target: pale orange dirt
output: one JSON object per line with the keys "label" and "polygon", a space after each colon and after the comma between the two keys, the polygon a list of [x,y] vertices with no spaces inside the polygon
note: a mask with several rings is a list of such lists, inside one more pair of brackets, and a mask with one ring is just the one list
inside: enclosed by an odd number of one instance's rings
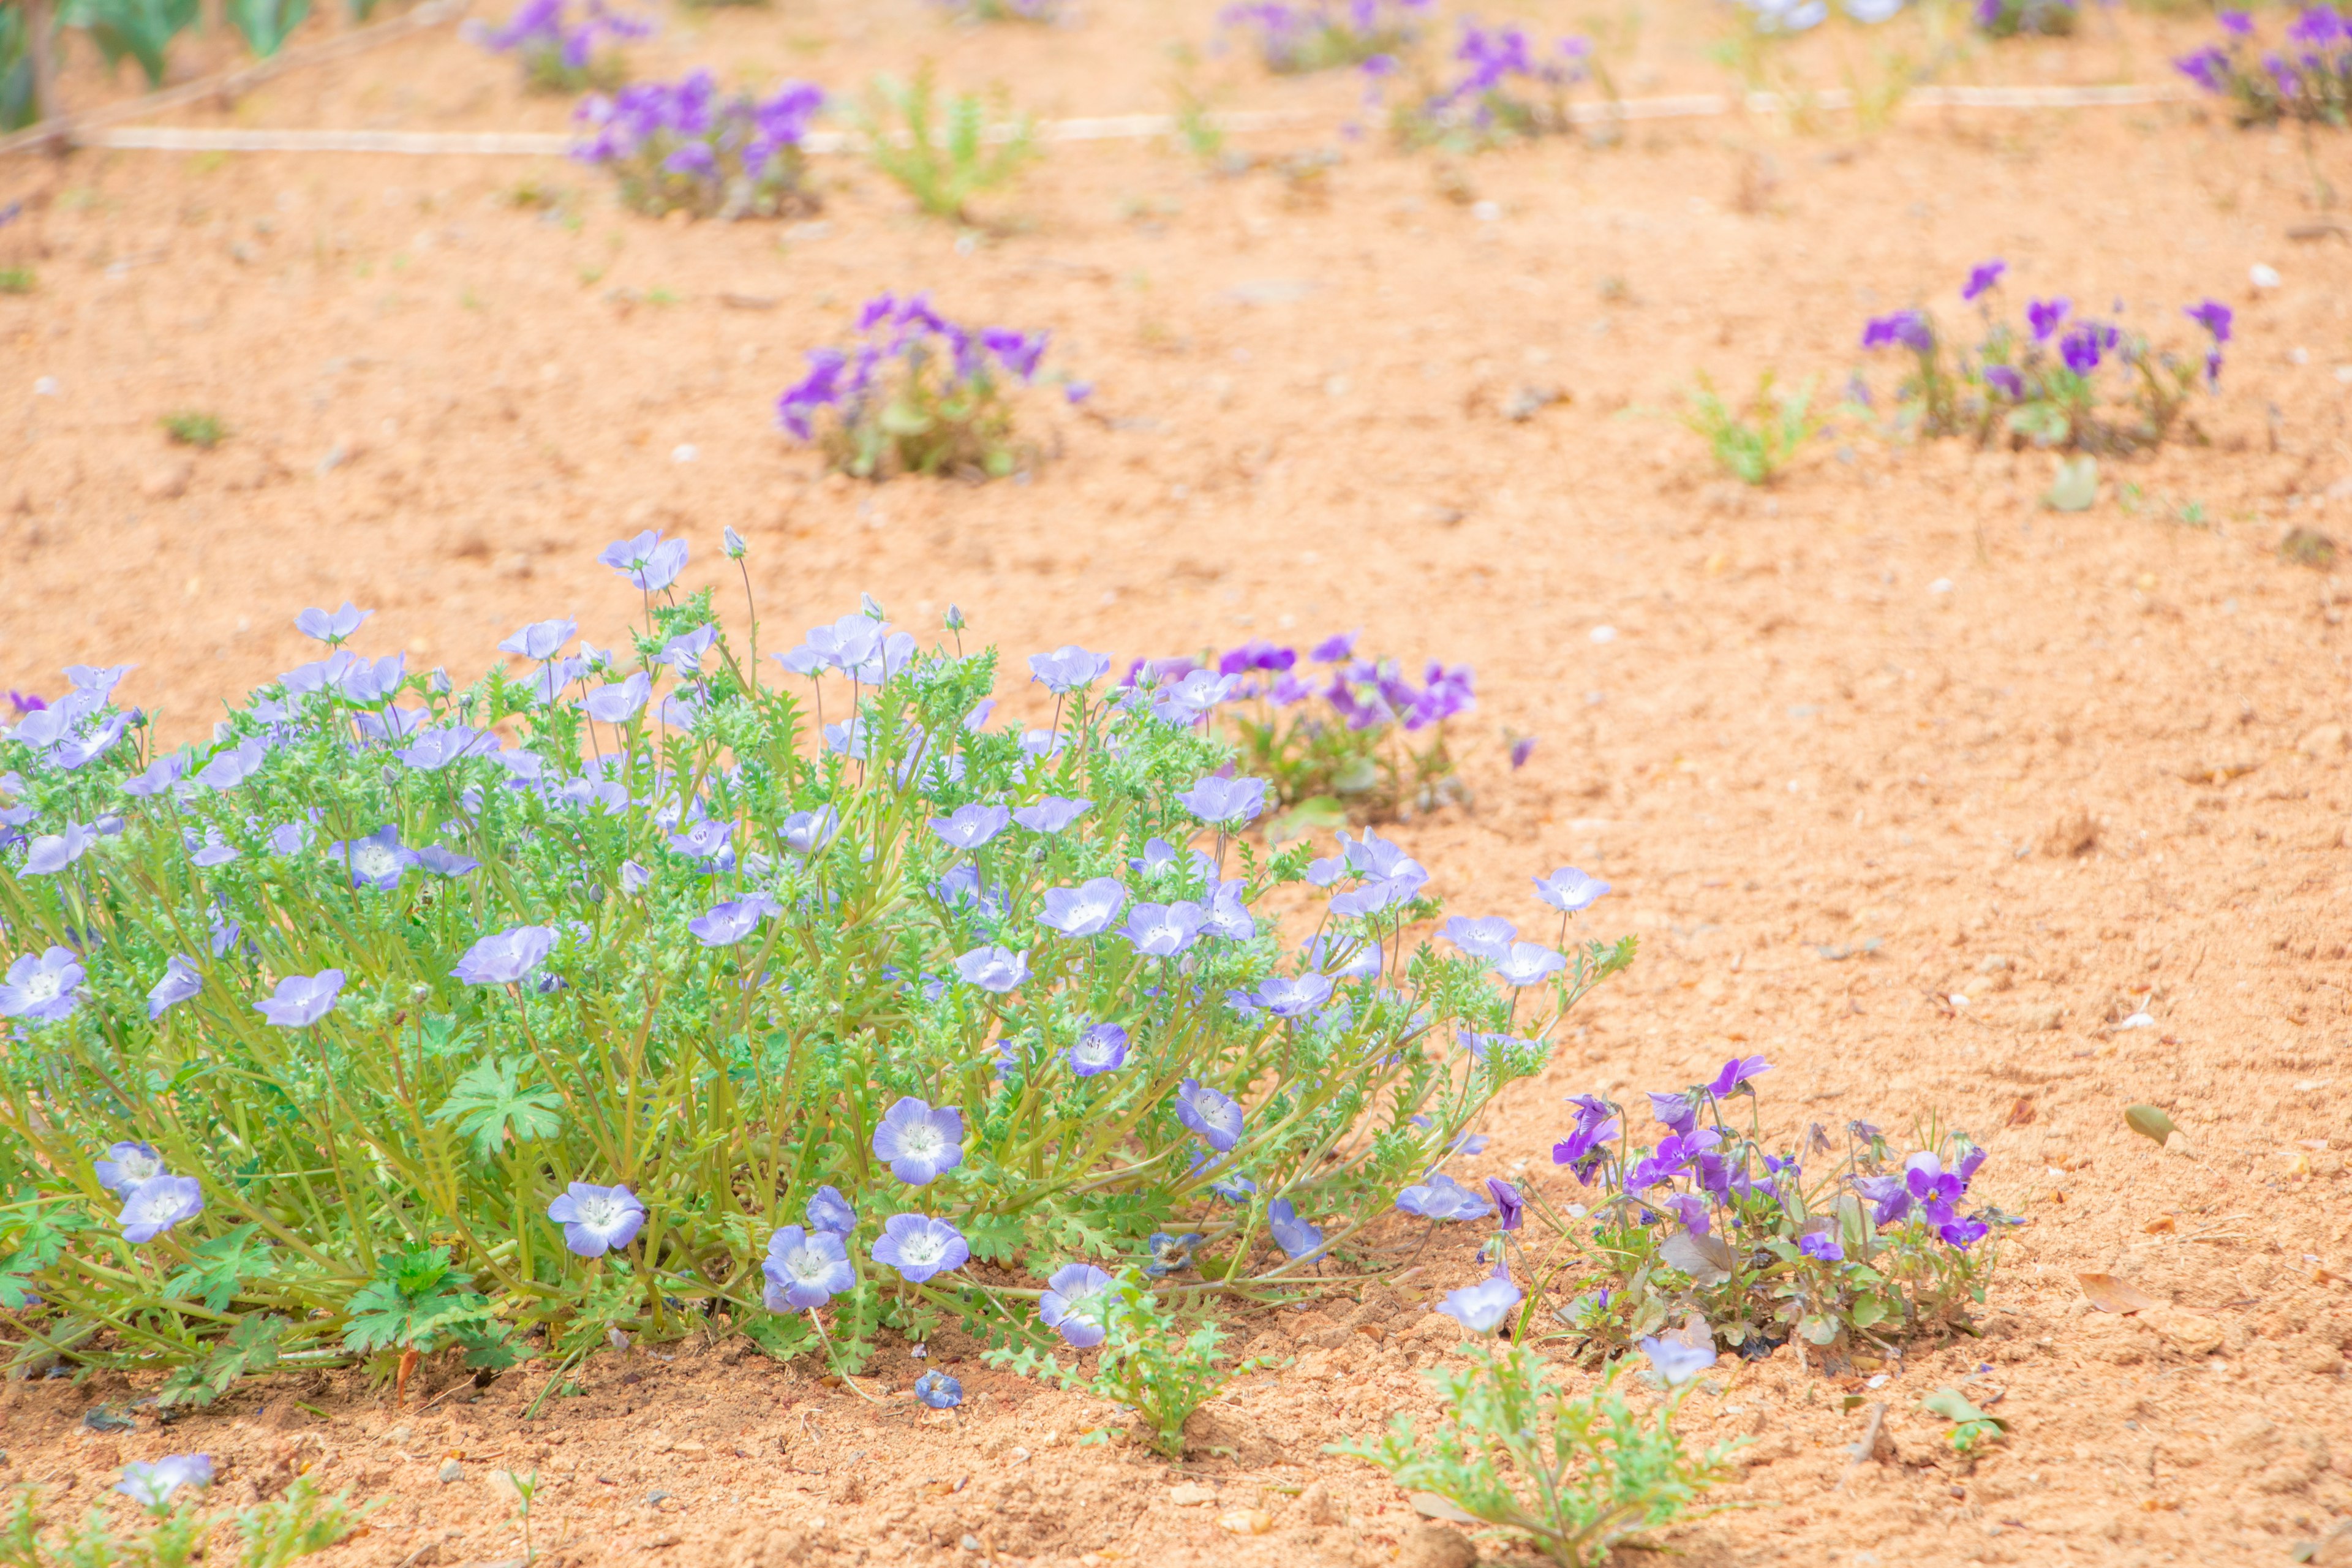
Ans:
{"label": "pale orange dirt", "polygon": [[[1366,648],[1476,666],[1480,708],[1457,734],[1475,802],[1402,826],[1454,910],[1535,920],[1526,878],[1571,860],[1615,883],[1589,929],[1640,934],[1640,961],[1583,1012],[1553,1069],[1494,1107],[1476,1174],[1514,1173],[1567,1201],[1548,1155],[1568,1092],[1683,1086],[1736,1050],[1767,1055],[1767,1128],[1943,1115],[1991,1147],[1978,1191],[2031,1221],[2003,1246],[1980,1341],[1824,1380],[1790,1356],[1724,1366],[1685,1412],[1695,1438],[1752,1433],[1728,1511],[1666,1536],[1693,1563],[2283,1563],[2352,1514],[2352,1226],[2342,1215],[2348,1126],[2347,630],[2352,578],[2280,559],[2290,524],[2352,537],[2352,247],[2321,207],[2352,184],[2352,140],[2238,132],[2192,105],[2024,115],[1913,110],[1881,135],[1741,118],[1636,124],[1621,146],[1540,145],[1448,163],[1337,136],[1352,83],[1274,83],[1230,58],[1204,69],[1233,107],[1312,106],[1325,125],[1243,142],[1260,155],[1336,148],[1320,199],[1266,172],[1220,179],[1148,142],[1057,147],[975,237],[925,221],[855,159],[825,159],[817,225],[668,225],[622,213],[593,171],[543,160],[111,154],[0,162],[1,264],[36,267],[37,291],[0,300],[0,680],[39,690],[69,661],[139,661],[124,689],[177,739],[303,653],[293,612],[350,597],[381,609],[368,639],[471,677],[518,624],[564,612],[610,634],[638,606],[593,551],[642,526],[691,536],[689,582],[735,593],[717,537],[739,528],[772,638],[875,596],[909,625],[954,605],[1013,657],[1071,640],[1134,656],[1364,626]],[[290,1459],[387,1503],[329,1568],[487,1563],[522,1555],[494,1469],[539,1468],[533,1544],[577,1568],[968,1560],[1264,1564],[1454,1563],[1383,1477],[1320,1446],[1432,1405],[1417,1373],[1451,1353],[1424,1302],[1478,1272],[1467,1235],[1434,1244],[1395,1289],[1235,1323],[1243,1346],[1297,1358],[1204,1412],[1181,1474],[1129,1445],[1076,1446],[1111,1409],[988,1370],[950,1336],[930,1347],[971,1395],[952,1417],[914,1408],[906,1346],[885,1347],[879,1407],[725,1342],[605,1355],[527,1427],[544,1367],[393,1405],[352,1377],[270,1380],[168,1427],[100,1437],[76,1417],[144,1391],[120,1376],[16,1384],[0,1394],[5,1470],[78,1510],[131,1458],[208,1449],[235,1497]],[[1725,483],[1664,412],[1695,372],[1843,382],[1865,314],[1921,300],[1955,321],[1966,267],[2004,255],[2015,293],[2065,293],[2187,342],[2179,306],[2213,294],[2240,312],[2223,390],[2196,410],[2211,444],[2110,464],[2091,512],[2042,510],[2048,457],[1891,444],[1845,417],[1770,491]],[[1035,406],[1053,458],[1023,482],[846,484],[771,426],[772,399],[872,292],[923,287],[954,315],[1054,331],[1052,363],[1098,385],[1087,413]],[[1212,6],[1105,3],[1066,28],[958,29],[915,4],[784,4],[672,22],[640,68],[805,74],[839,89],[921,57],[1048,113],[1163,110],[1171,40],[1205,41]],[[562,111],[446,32],[309,72],[184,123],[556,129]],[[2147,80],[2203,26],[2098,15],[2080,40],[1983,47],[1957,79]],[[1719,88],[1695,0],[1621,58],[1629,92]],[[1954,1459],[1919,1397],[1982,1367],[1969,1390],[2011,1427],[1979,1461]],[[2118,1273],[2171,1305],[2127,1320],[2087,1310],[2077,1272]],[[211,408],[235,433],[211,454],[166,447],[159,415]],[[1853,1392],[1886,1404],[1892,1451],[1855,1465]],[[2161,1152],[2123,1124],[2130,1101],[2167,1107],[2186,1145]],[[1872,43],[1847,28],[1799,55],[1822,83]],[[526,179],[559,193],[546,216],[501,200]],[[1542,737],[1523,773],[1505,765],[1502,728]],[[1569,395],[1522,422],[1503,410],[1533,387]]]}

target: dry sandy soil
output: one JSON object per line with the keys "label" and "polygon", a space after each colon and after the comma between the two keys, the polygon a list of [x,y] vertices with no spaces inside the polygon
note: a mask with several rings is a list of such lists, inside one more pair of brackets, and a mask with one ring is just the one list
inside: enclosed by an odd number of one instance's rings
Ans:
{"label": "dry sandy soil", "polygon": [[[1615,148],[1543,144],[1447,165],[1309,129],[1250,144],[1266,157],[1335,147],[1321,196],[1266,172],[1220,179],[1151,144],[1065,146],[961,239],[846,159],[824,163],[825,215],[800,226],[656,224],[622,213],[590,170],[536,161],[123,154],[0,162],[1,264],[37,268],[37,291],[0,300],[0,680],[39,690],[69,661],[139,661],[124,689],[174,736],[299,657],[293,611],[349,597],[380,608],[373,639],[470,675],[522,620],[566,612],[610,630],[635,606],[593,552],[644,525],[687,531],[713,584],[722,524],[747,536],[761,617],[796,629],[873,593],[908,623],[956,604],[1013,654],[1074,640],[1133,655],[1364,626],[1366,647],[1475,665],[1481,705],[1459,738],[1475,802],[1402,826],[1455,910],[1533,917],[1526,877],[1573,860],[1615,883],[1595,929],[1640,934],[1639,963],[1594,1001],[1554,1069],[1495,1108],[1477,1172],[1564,1186],[1545,1157],[1570,1091],[1682,1086],[1735,1050],[1768,1056],[1767,1126],[1944,1115],[1991,1146],[1979,1190],[2031,1221],[2004,1247],[1979,1342],[1827,1381],[1780,1355],[1725,1367],[1685,1410],[1695,1437],[1753,1434],[1727,1511],[1668,1537],[1695,1563],[2282,1563],[2352,1515],[2352,1225],[2347,1225],[2347,576],[2281,559],[2290,525],[2352,535],[2352,245],[2320,208],[2352,179],[2346,137],[2246,134],[2178,104],[2073,113],[1911,112],[1882,135],[1738,118],[1639,125]],[[539,1468],[534,1543],[574,1565],[937,1561],[1429,1563],[1460,1561],[1379,1474],[1319,1448],[1430,1403],[1416,1373],[1450,1353],[1424,1301],[1476,1272],[1466,1237],[1392,1289],[1236,1325],[1242,1343],[1297,1357],[1205,1412],[1181,1473],[1129,1446],[1075,1446],[1110,1409],[989,1371],[950,1340],[931,1347],[972,1395],[953,1416],[869,1403],[726,1342],[610,1355],[526,1427],[542,1370],[406,1408],[341,1380],[264,1383],[169,1428],[99,1436],[79,1415],[140,1392],[119,1379],[15,1384],[0,1394],[5,1471],[79,1507],[130,1458],[206,1448],[236,1494],[293,1461],[388,1502],[328,1563],[419,1568],[522,1554],[494,1469]],[[2210,443],[2109,467],[2092,511],[2044,510],[2049,458],[1892,444],[1846,419],[1769,492],[1723,483],[1664,411],[1695,372],[1844,379],[1866,313],[1919,300],[1950,313],[1967,266],[1999,254],[2021,290],[2119,302],[2162,337],[2207,294],[2240,312],[2223,390],[2196,410]],[[1035,409],[1056,458],[1024,483],[848,485],[771,427],[772,396],[872,292],[929,287],[953,313],[1055,331],[1054,363],[1098,385],[1089,414]],[[677,23],[644,58],[850,83],[921,55],[1051,112],[1161,109],[1170,39],[1206,40],[1210,7],[1103,4],[1071,28],[961,30],[908,1],[793,4]],[[562,108],[518,95],[507,68],[442,34],[288,79],[205,123],[553,129]],[[2148,79],[2193,29],[2101,15],[2083,40],[1989,47],[1955,68],[1981,80]],[[1696,3],[1649,26],[1622,62],[1631,91],[1717,86]],[[2011,1430],[1980,1461],[1953,1458],[1920,1395],[1966,1374]],[[1203,68],[1234,104],[1350,111],[1350,85],[1273,83],[1230,58]],[[2126,1319],[2087,1309],[2076,1274],[2115,1272],[2171,1305]],[[210,454],[168,447],[158,416],[210,408],[235,432]],[[1853,1392],[1886,1404],[1892,1449],[1856,1464]],[[2131,1101],[2166,1106],[2186,1136],[2166,1152],[2125,1129]],[[1815,80],[1870,54],[1851,32],[1806,43]],[[1505,766],[1502,728],[1542,738],[1524,772]],[[917,1365],[892,1346],[877,1371],[902,1391]],[[553,194],[544,214],[507,201],[524,181]],[[1568,399],[1510,420],[1523,388]]]}

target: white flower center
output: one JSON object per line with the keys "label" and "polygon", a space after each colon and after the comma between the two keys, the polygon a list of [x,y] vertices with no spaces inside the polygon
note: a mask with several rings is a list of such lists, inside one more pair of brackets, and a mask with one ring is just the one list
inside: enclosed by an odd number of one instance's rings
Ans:
{"label": "white flower center", "polygon": [[594,1229],[608,1229],[615,1223],[621,1213],[620,1205],[609,1197],[595,1196],[578,1200],[574,1205],[579,1223]]}
{"label": "white flower center", "polygon": [[908,1262],[919,1267],[939,1261],[944,1256],[945,1245],[929,1231],[922,1231],[903,1241],[898,1249],[902,1258]]}
{"label": "white flower center", "polygon": [[1080,1041],[1074,1050],[1075,1058],[1082,1065],[1091,1067],[1107,1065],[1111,1058],[1111,1048],[1108,1042],[1101,1039],[1085,1039]]}
{"label": "white flower center", "polygon": [[944,1146],[944,1140],[938,1129],[928,1122],[918,1122],[902,1130],[898,1137],[902,1158],[930,1159],[939,1154]]}
{"label": "white flower center", "polygon": [[788,1272],[798,1281],[812,1282],[821,1279],[831,1268],[831,1261],[820,1256],[813,1247],[804,1247],[791,1255],[787,1266]]}
{"label": "white flower center", "polygon": [[34,974],[23,987],[24,996],[28,1003],[37,1005],[53,1001],[61,994],[60,977],[54,971],[40,971]]}
{"label": "white flower center", "polygon": [[135,1185],[163,1173],[163,1167],[160,1159],[133,1152],[116,1163],[122,1179]]}
{"label": "white flower center", "polygon": [[379,879],[392,873],[398,865],[397,858],[390,849],[379,845],[362,846],[353,855],[353,864],[362,876],[371,879]]}

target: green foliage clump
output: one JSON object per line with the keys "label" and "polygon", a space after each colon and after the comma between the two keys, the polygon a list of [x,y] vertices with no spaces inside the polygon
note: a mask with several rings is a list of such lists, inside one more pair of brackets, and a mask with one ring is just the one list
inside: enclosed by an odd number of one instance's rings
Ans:
{"label": "green foliage clump", "polygon": [[958,94],[939,104],[931,68],[927,61],[908,82],[886,77],[876,79],[860,122],[873,167],[909,194],[924,215],[969,225],[975,222],[970,205],[976,196],[1011,183],[1038,155],[1034,123],[1026,117],[997,126],[987,123],[988,105],[978,94]]}
{"label": "green foliage clump", "polygon": [[228,428],[215,414],[197,409],[182,409],[165,415],[159,422],[168,439],[176,444],[210,451],[229,435]]}
{"label": "green foliage clump", "polygon": [[1719,395],[1710,378],[1702,373],[1686,394],[1678,421],[1706,440],[1717,467],[1751,487],[1770,484],[1821,426],[1811,410],[1813,389],[1811,384],[1794,392],[1773,393],[1774,375],[1769,371],[1760,374],[1756,391],[1743,408],[1734,408]]}

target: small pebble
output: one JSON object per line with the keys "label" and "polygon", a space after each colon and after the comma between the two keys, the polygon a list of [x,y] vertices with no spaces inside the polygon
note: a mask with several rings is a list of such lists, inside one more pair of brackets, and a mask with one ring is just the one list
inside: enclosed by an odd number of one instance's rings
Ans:
{"label": "small pebble", "polygon": [[464,1467],[457,1458],[452,1457],[444,1461],[437,1471],[436,1479],[442,1484],[452,1484],[464,1479]]}

